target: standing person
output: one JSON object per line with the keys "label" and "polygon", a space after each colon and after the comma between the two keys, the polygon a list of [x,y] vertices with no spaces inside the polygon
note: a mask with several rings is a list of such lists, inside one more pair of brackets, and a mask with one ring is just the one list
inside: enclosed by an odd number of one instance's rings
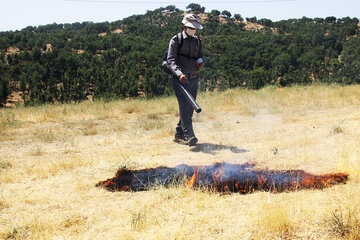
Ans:
{"label": "standing person", "polygon": [[181,91],[179,85],[175,81],[180,81],[184,88],[196,99],[199,82],[198,70],[203,66],[203,57],[201,41],[195,34],[196,30],[203,28],[198,17],[194,14],[188,14],[183,17],[182,23],[184,31],[176,35],[170,40],[166,64],[173,74],[172,81],[174,90],[178,101],[180,114],[180,118],[175,130],[175,142],[184,143],[190,146],[194,146],[198,141],[194,134],[192,122],[193,109]]}

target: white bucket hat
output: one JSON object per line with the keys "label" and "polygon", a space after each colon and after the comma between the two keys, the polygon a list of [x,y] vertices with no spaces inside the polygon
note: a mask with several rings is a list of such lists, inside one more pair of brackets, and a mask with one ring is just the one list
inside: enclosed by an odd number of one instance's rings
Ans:
{"label": "white bucket hat", "polygon": [[182,22],[183,25],[191,28],[199,29],[203,29],[202,24],[201,26],[199,17],[194,14],[186,14],[183,19]]}

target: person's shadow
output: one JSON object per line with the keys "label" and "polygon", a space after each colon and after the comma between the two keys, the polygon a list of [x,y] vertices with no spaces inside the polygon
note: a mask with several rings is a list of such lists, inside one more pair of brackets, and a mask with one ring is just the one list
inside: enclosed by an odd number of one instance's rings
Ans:
{"label": "person's shadow", "polygon": [[234,153],[245,153],[250,151],[244,149],[240,149],[236,147],[232,146],[221,145],[217,144],[205,143],[200,143],[202,144],[198,144],[189,151],[196,152],[202,152],[208,154],[215,155],[217,154],[216,151],[223,150],[229,150]]}

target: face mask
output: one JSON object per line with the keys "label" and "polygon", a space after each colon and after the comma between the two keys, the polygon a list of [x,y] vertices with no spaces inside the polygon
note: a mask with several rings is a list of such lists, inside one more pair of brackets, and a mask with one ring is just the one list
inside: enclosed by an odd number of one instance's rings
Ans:
{"label": "face mask", "polygon": [[187,28],[186,31],[187,34],[192,37],[195,33],[196,31],[196,29],[193,29]]}

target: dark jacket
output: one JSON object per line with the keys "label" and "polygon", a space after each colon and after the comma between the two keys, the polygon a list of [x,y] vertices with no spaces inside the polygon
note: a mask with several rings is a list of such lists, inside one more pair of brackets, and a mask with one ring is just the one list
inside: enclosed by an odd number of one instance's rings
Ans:
{"label": "dark jacket", "polygon": [[185,32],[182,32],[183,39],[183,43],[178,53],[179,42],[176,35],[170,40],[166,64],[172,72],[178,77],[183,74],[187,75],[192,75],[196,74],[198,70],[196,67],[196,60],[203,57],[202,49],[200,40],[197,36],[191,37],[187,36]]}

